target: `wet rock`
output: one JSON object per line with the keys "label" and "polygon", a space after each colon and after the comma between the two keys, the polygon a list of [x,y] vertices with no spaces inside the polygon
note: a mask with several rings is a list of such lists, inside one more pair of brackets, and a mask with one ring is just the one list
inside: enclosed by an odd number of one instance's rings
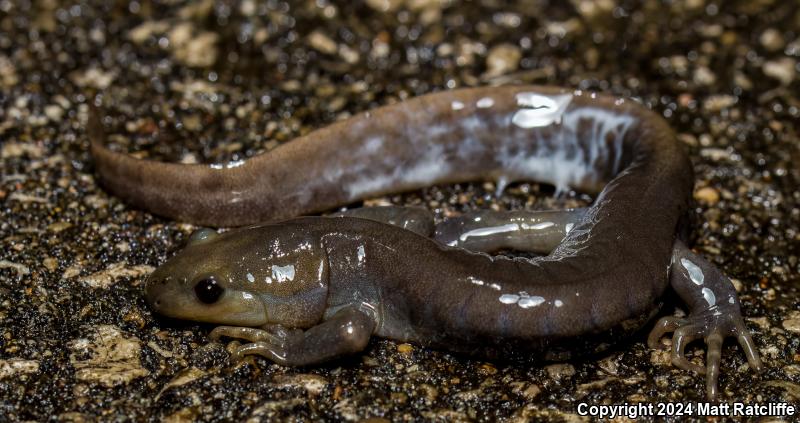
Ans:
{"label": "wet rock", "polygon": [[6,142],[0,149],[0,158],[5,159],[17,157],[27,156],[31,158],[41,158],[45,152],[42,146],[34,143],[20,142]]}
{"label": "wet rock", "polygon": [[337,45],[335,41],[321,31],[315,31],[308,35],[308,42],[311,47],[325,54],[334,55],[337,51]]}
{"label": "wet rock", "polygon": [[366,0],[366,4],[370,7],[377,11],[382,12],[391,12],[395,11],[401,7],[405,2],[405,0]]}
{"label": "wet rock", "polygon": [[327,387],[330,383],[327,379],[318,375],[310,374],[289,374],[287,375],[278,375],[273,380],[273,384],[278,387],[300,388],[306,391],[311,396],[316,396],[321,394]]}
{"label": "wet rock", "polygon": [[781,33],[777,29],[773,28],[769,28],[760,34],[759,41],[762,46],[769,51],[775,52],[781,50],[785,46],[785,41]]}
{"label": "wet rock", "polygon": [[89,328],[91,332],[91,338],[80,338],[69,342],[70,354],[70,363],[76,369],[75,378],[80,381],[102,385],[106,387],[112,387],[128,383],[132,380],[147,376],[150,372],[142,367],[140,360],[141,342],[136,336],[127,336],[117,327],[110,325],[99,325]]}
{"label": "wet rock", "polygon": [[70,74],[70,77],[75,84],[82,87],[89,87],[101,90],[108,88],[115,79],[116,77],[116,72],[112,71],[105,71],[95,67],[91,67],[82,71],[77,71]]}
{"label": "wet rock", "polygon": [[48,204],[49,200],[46,198],[27,194],[19,192],[14,192],[8,196],[9,203],[13,201],[23,203],[35,203]]}
{"label": "wet rock", "polygon": [[705,148],[700,151],[701,156],[715,162],[725,161],[729,161],[733,159],[732,155],[730,151],[726,149],[714,148]]}
{"label": "wet rock", "polygon": [[799,37],[787,44],[787,45],[785,49],[785,54],[789,56],[800,56],[800,37]]}
{"label": "wet rock", "polygon": [[70,222],[56,222],[47,226],[47,230],[54,233],[58,233],[68,229],[73,226]]}
{"label": "wet rock", "polygon": [[570,378],[575,375],[576,372],[575,367],[570,364],[554,364],[544,367],[549,377],[555,380],[560,380]]}
{"label": "wet rock", "polygon": [[19,277],[24,276],[30,274],[30,269],[29,267],[19,263],[12,262],[8,260],[2,259],[4,260],[0,260],[0,269],[7,268],[12,269],[16,272]]}
{"label": "wet rock", "polygon": [[483,77],[490,78],[502,75],[517,70],[522,54],[519,47],[508,43],[504,43],[491,48],[489,51],[486,61],[487,70]]}
{"label": "wet rock", "polygon": [[270,419],[279,414],[285,412],[290,412],[295,409],[302,406],[305,402],[305,400],[298,398],[289,398],[291,399],[279,400],[274,400],[263,402],[254,409],[246,421],[248,423],[256,423],[264,421],[264,419]]}
{"label": "wet rock", "polygon": [[597,1],[587,0],[571,0],[571,2],[581,15],[585,18],[590,20],[603,17],[610,13],[615,6],[615,2],[612,0],[601,0]]}
{"label": "wet rock", "polygon": [[101,209],[107,207],[108,203],[108,199],[104,196],[98,195],[88,195],[84,198],[84,202],[91,207],[97,209]]}
{"label": "wet rock", "polygon": [[795,400],[800,399],[800,384],[794,383],[790,381],[782,380],[765,381],[765,385],[774,387],[781,388],[786,394],[787,399]]}
{"label": "wet rock", "polygon": [[[89,153],[85,130],[87,106],[100,93],[111,147],[138,157],[169,162],[226,163],[277,148],[297,136],[359,112],[437,90],[485,84],[553,84],[633,97],[667,119],[691,155],[696,189],[689,231],[693,246],[733,278],[746,318],[768,370],[754,379],[734,339],[726,341],[720,384],[726,402],[790,400],[798,370],[793,303],[797,303],[798,188],[796,119],[800,117],[796,89],[800,38],[789,29],[795,11],[774,1],[727,7],[704,0],[677,1],[658,8],[639,2],[573,0],[534,8],[530,2],[419,0],[374,0],[351,7],[324,1],[290,2],[229,1],[104,3],[90,0],[64,5],[48,0],[33,3],[0,1],[0,297],[0,372],[18,372],[1,380],[2,421],[217,421],[356,420],[379,418],[388,421],[589,421],[575,414],[575,401],[598,403],[699,401],[703,394],[703,377],[674,368],[667,350],[653,351],[644,345],[645,334],[614,342],[608,354],[567,361],[572,370],[500,361],[490,363],[417,345],[374,339],[363,353],[321,366],[290,370],[257,356],[232,365],[226,346],[206,339],[211,326],[163,319],[147,307],[140,286],[149,271],[179,249],[195,226],[152,215],[105,192]],[[477,209],[560,209],[590,205],[591,195],[568,192],[554,195],[550,186],[520,181],[496,196],[497,184],[480,181],[381,196],[362,205],[413,205],[431,208],[439,218]],[[686,348],[692,362],[704,362],[702,341]],[[316,31],[332,46],[313,47],[308,38]],[[680,315],[681,302],[669,300],[663,313]],[[491,69],[500,75],[484,79]]]}
{"label": "wet rock", "polygon": [[337,403],[333,406],[333,410],[337,413],[340,418],[346,421],[355,421],[360,419],[357,405],[352,398],[347,398]]}
{"label": "wet rock", "polygon": [[782,327],[787,330],[791,332],[800,334],[800,311],[795,311],[790,313],[789,313],[788,317],[782,322]]}
{"label": "wet rock", "polygon": [[8,359],[0,359],[0,380],[10,377],[24,377],[24,375],[35,373],[39,371],[40,363],[35,360],[29,360],[14,358]]}
{"label": "wet rock", "polygon": [[217,45],[219,38],[217,34],[209,31],[194,31],[192,27],[181,26],[170,31],[169,37],[173,55],[176,60],[188,66],[203,67],[208,67],[212,65],[217,61],[218,51]]}
{"label": "wet rock", "polygon": [[413,352],[414,348],[411,344],[403,343],[402,344],[398,344],[397,349],[398,352],[402,354],[409,354]]}
{"label": "wet rock", "polygon": [[718,191],[711,187],[705,187],[698,189],[694,192],[694,196],[695,200],[704,204],[710,205],[714,205],[720,200],[720,196]]}
{"label": "wet rock", "polygon": [[166,384],[163,387],[156,397],[156,401],[160,398],[165,391],[191,383],[206,376],[207,372],[194,367],[190,367],[181,371]]}
{"label": "wet rock", "polygon": [[164,417],[162,420],[163,423],[186,423],[196,421],[200,413],[199,407],[195,406],[191,406],[182,408]]}
{"label": "wet rock", "polygon": [[718,112],[721,110],[728,108],[732,106],[737,103],[737,98],[733,96],[729,95],[712,95],[707,98],[703,103],[703,109],[709,112]]}
{"label": "wet rock", "polygon": [[736,72],[734,75],[734,83],[739,87],[746,91],[753,89],[753,84],[751,80],[744,74],[740,72]]}
{"label": "wet rock", "polygon": [[704,86],[708,86],[713,85],[716,81],[716,75],[708,67],[700,66],[695,69],[693,76],[693,81],[699,85]]}
{"label": "wet rock", "polygon": [[340,59],[341,58],[347,63],[351,65],[357,63],[360,59],[360,55],[358,51],[346,45],[340,45],[338,51]]}
{"label": "wet rock", "polygon": [[523,397],[528,401],[532,401],[541,393],[542,389],[538,386],[534,384],[530,384],[523,382],[514,382],[510,384],[512,388],[512,392]]}
{"label": "wet rock", "polygon": [[245,16],[251,17],[255,15],[258,7],[257,3],[253,0],[245,0],[241,2],[239,8],[240,12]]}
{"label": "wet rock", "polygon": [[796,65],[797,63],[795,59],[786,57],[779,59],[765,62],[762,69],[765,75],[777,80],[783,85],[788,85],[792,83],[796,76]]}
{"label": "wet rock", "polygon": [[119,279],[125,277],[138,277],[152,273],[155,269],[154,267],[145,265],[137,265],[131,266],[124,262],[120,262],[111,265],[103,271],[94,273],[81,278],[80,281],[92,288],[108,288]]}
{"label": "wet rock", "polygon": [[56,105],[49,105],[44,108],[45,115],[52,121],[55,122],[60,122],[64,114],[64,110],[60,106]]}
{"label": "wet rock", "polygon": [[0,54],[0,87],[7,88],[11,87],[18,83],[19,79],[16,68],[11,60],[7,56]]}
{"label": "wet rock", "polygon": [[169,23],[165,21],[145,21],[128,32],[128,38],[136,44],[143,44],[154,36],[165,33],[170,27]]}

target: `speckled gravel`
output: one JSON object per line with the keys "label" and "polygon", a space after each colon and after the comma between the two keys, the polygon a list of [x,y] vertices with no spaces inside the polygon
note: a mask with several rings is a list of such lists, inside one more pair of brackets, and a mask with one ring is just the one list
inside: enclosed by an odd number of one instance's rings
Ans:
{"label": "speckled gravel", "polygon": [[[364,3],[318,1],[165,1],[69,3],[0,0],[0,421],[157,421],[388,420],[581,421],[576,404],[704,400],[704,378],[671,367],[667,354],[646,348],[643,332],[601,356],[564,363],[525,364],[488,363],[390,341],[374,340],[362,355],[317,368],[283,368],[257,357],[231,366],[225,344],[208,343],[208,326],[164,320],[152,314],[142,299],[143,277],[178,249],[194,227],[160,218],[125,205],[98,187],[84,132],[87,100],[99,94],[108,106],[114,146],[143,158],[181,162],[223,162],[251,156],[352,113],[433,91],[465,86],[520,83],[551,84],[636,97],[669,120],[692,155],[696,179],[692,237],[695,247],[735,279],[746,318],[768,369],[754,376],[735,342],[724,347],[721,386],[724,401],[800,401],[800,312],[798,286],[800,239],[800,81],[800,9],[795,2],[778,0],[639,2],[620,0],[551,2],[523,0],[510,7],[499,1],[369,0]],[[365,202],[426,205],[441,217],[471,208],[553,208],[585,204],[590,199],[575,193],[554,199],[552,187],[518,183],[497,199],[492,183],[445,186]],[[704,356],[700,345],[689,349],[688,356],[699,363]],[[677,310],[673,299],[663,313]]]}

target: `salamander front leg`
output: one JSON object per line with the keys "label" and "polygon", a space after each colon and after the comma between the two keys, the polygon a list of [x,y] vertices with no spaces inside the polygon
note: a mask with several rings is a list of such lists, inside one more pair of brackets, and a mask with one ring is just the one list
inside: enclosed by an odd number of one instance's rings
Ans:
{"label": "salamander front leg", "polygon": [[[695,371],[706,375],[707,397],[711,400],[716,400],[718,396],[718,380],[723,340],[727,337],[736,337],[743,348],[751,368],[757,371],[761,370],[762,364],[757,350],[741,315],[740,306],[737,295],[731,282],[719,269],[699,255],[694,253],[680,241],[676,241],[673,252],[671,270],[671,285],[691,309],[687,318],[664,317],[657,323],[648,338],[648,345],[652,348],[661,348],[660,339],[665,333],[673,332],[672,343],[672,363],[682,369]],[[705,367],[690,362],[684,355],[685,346],[694,340],[703,338],[707,346],[706,363]]]}
{"label": "salamander front leg", "polygon": [[246,355],[260,355],[282,365],[291,366],[298,366],[316,364],[361,351],[365,348],[375,327],[373,317],[355,307],[348,307],[341,310],[323,322],[306,330],[290,329],[277,325],[265,329],[245,328],[226,326],[215,328],[209,336],[214,340],[222,336],[244,339],[251,342],[237,348],[232,356],[232,360],[239,361]]}

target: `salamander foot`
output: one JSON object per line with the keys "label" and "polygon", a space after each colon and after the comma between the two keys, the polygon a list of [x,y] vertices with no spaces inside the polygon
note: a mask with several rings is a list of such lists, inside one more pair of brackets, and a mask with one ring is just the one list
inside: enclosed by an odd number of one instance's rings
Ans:
{"label": "salamander foot", "polygon": [[[648,337],[648,345],[653,349],[666,348],[659,342],[664,333],[673,332],[671,354],[671,361],[676,367],[706,375],[707,398],[712,401],[718,399],[718,380],[723,340],[727,337],[736,337],[743,349],[751,368],[757,371],[761,370],[763,366],[757,350],[741,316],[737,314],[733,315],[724,311],[719,315],[691,315],[687,318],[663,317],[656,325]],[[686,345],[693,341],[703,338],[707,346],[706,361],[705,367],[691,362],[686,358],[684,353]]]}
{"label": "salamander foot", "polygon": [[250,342],[236,348],[231,357],[236,363],[248,355],[260,355],[278,364],[289,366],[298,366],[316,364],[334,359],[363,350],[367,344],[375,326],[375,322],[371,316],[355,306],[349,306],[342,309],[332,316],[319,324],[305,330],[287,328],[280,325],[272,325],[262,329],[242,327],[222,326],[216,328],[208,335],[213,341],[223,337],[243,339]]}
{"label": "salamander foot", "polygon": [[[722,344],[726,337],[735,337],[743,348],[750,367],[759,372],[763,366],[756,347],[742,317],[738,298],[731,282],[719,269],[697,254],[688,249],[682,242],[677,241],[673,253],[671,272],[671,285],[689,306],[690,314],[686,318],[664,317],[658,321],[648,337],[648,345],[652,348],[662,348],[661,337],[667,333],[673,332],[672,340],[671,361],[676,367],[706,375],[706,385],[708,400],[716,400],[719,394],[718,379],[720,368]],[[702,366],[691,362],[684,355],[686,345],[697,339],[703,339],[707,345],[706,364]]]}

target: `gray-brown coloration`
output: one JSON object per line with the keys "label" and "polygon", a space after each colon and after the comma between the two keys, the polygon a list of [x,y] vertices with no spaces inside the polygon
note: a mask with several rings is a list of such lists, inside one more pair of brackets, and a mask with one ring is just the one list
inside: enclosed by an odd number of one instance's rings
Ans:
{"label": "gray-brown coloration", "polygon": [[[211,226],[238,226],[267,222],[325,210],[363,198],[391,192],[405,191],[433,184],[495,179],[503,185],[516,180],[535,180],[551,183],[564,190],[568,187],[596,193],[621,170],[636,140],[626,132],[635,119],[638,133],[650,133],[640,152],[653,155],[646,171],[651,179],[674,176],[677,180],[655,184],[664,186],[663,197],[674,198],[666,216],[677,214],[678,203],[685,203],[692,183],[688,163],[665,122],[635,103],[587,93],[583,94],[550,87],[492,87],[443,92],[372,110],[330,125],[256,157],[222,165],[180,165],[140,160],[113,152],[104,146],[104,133],[98,112],[91,113],[88,128],[98,173],[109,190],[133,204],[166,217]],[[645,191],[633,185],[620,191]],[[657,209],[660,201],[641,209]]]}
{"label": "gray-brown coloration", "polygon": [[[102,128],[94,115],[89,130],[100,174],[111,190],[135,204],[160,214],[212,225],[238,225],[320,211],[369,196],[440,183],[496,178],[502,186],[510,181],[530,179],[601,194],[592,206],[561,222],[574,226],[549,255],[526,261],[494,257],[443,246],[408,230],[355,217],[304,218],[203,238],[154,272],[148,284],[148,300],[156,310],[169,316],[239,326],[263,326],[263,330],[221,327],[213,334],[241,337],[253,342],[240,348],[239,354],[261,354],[283,364],[311,364],[362,349],[371,334],[489,356],[516,357],[538,351],[547,359],[570,357],[577,344],[616,331],[629,332],[640,327],[656,311],[671,274],[673,286],[690,305],[692,315],[681,321],[661,321],[651,341],[667,330],[677,330],[673,362],[687,369],[682,346],[687,338],[704,337],[709,346],[707,387],[710,399],[716,397],[721,339],[736,334],[754,369],[761,363],[744,326],[730,281],[709,264],[695,257],[688,276],[670,268],[671,257],[694,257],[675,237],[679,218],[685,210],[692,183],[689,162],[664,121],[641,106],[620,99],[542,87],[505,87],[461,90],[430,95],[368,112],[312,133],[256,158],[223,166],[171,165],[140,161],[107,150],[102,144]],[[695,282],[697,272],[709,278],[705,285]],[[731,300],[723,305],[715,300],[722,296]]]}

